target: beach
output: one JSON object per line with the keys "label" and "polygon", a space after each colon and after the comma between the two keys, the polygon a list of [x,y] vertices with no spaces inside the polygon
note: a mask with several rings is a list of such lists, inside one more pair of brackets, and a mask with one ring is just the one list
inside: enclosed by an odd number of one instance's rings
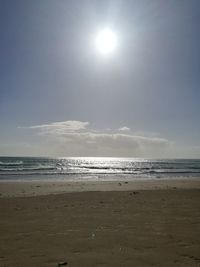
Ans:
{"label": "beach", "polygon": [[67,182],[0,182],[0,212],[1,216],[0,225],[0,266],[37,266],[41,267],[50,266],[139,266],[200,266],[200,184],[198,180],[190,180],[174,180],[127,182],[79,182],[75,183]]}
{"label": "beach", "polygon": [[87,1],[57,0],[0,0],[0,178],[0,267],[177,267],[200,267],[200,85],[200,0],[150,0]]}

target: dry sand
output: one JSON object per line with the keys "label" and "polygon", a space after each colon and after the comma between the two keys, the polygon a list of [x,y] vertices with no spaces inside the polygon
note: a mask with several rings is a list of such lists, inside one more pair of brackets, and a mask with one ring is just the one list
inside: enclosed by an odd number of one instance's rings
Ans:
{"label": "dry sand", "polygon": [[[24,267],[35,267],[56,266],[60,263],[68,263],[62,266],[85,267],[96,267],[160,266],[200,266],[200,192],[198,182],[191,184],[190,189],[188,183],[183,183],[179,181],[172,183],[168,181],[161,184],[150,183],[148,191],[148,186],[129,183],[108,183],[101,186],[93,183],[88,187],[84,184],[58,185],[49,184],[49,190],[44,191],[45,184],[38,183],[34,184],[20,183],[0,183],[0,190],[1,194],[0,203],[0,266],[11,267],[15,266]],[[68,188],[68,192],[85,190],[93,188],[93,192],[77,192],[60,194]],[[116,190],[108,192],[98,192],[94,189]],[[49,193],[57,193],[40,196],[36,194],[46,194]],[[37,196],[31,196],[34,191]],[[6,196],[6,187],[9,192]],[[156,188],[160,190],[151,190]]]}

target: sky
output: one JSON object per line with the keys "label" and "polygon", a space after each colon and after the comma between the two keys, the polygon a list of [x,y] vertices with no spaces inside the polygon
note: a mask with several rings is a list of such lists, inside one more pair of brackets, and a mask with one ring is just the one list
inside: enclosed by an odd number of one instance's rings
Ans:
{"label": "sky", "polygon": [[[99,0],[95,0],[0,0],[0,156],[87,156],[189,158],[200,158],[200,36],[199,32],[200,22],[200,0],[194,0]],[[117,47],[110,55],[105,56],[98,52],[95,46],[95,39],[98,32],[107,27],[117,34]]]}

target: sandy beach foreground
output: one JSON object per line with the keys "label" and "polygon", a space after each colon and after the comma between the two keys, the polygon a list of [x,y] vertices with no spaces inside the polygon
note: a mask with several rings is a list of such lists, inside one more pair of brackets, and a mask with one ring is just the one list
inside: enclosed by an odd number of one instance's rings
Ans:
{"label": "sandy beach foreground", "polygon": [[105,266],[113,267],[122,266],[200,266],[200,189],[197,181],[189,186],[187,182],[167,182],[159,184],[151,183],[147,185],[127,183],[113,183],[98,185],[92,182],[87,188],[86,184],[48,184],[50,189],[44,191],[45,183],[0,183],[0,189],[1,196],[0,201],[0,267],[22,266],[78,266],[82,267]]}

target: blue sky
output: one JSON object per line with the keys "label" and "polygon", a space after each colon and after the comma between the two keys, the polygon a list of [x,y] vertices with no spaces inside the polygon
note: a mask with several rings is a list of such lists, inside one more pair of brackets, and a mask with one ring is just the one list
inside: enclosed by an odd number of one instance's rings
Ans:
{"label": "blue sky", "polygon": [[[177,0],[99,1],[17,0],[0,0],[0,155],[31,155],[70,156],[119,156],[164,157],[200,157],[200,48],[200,4],[199,0]],[[119,43],[113,54],[107,58],[102,58],[95,49],[94,40],[98,30],[108,26],[117,33]]]}

